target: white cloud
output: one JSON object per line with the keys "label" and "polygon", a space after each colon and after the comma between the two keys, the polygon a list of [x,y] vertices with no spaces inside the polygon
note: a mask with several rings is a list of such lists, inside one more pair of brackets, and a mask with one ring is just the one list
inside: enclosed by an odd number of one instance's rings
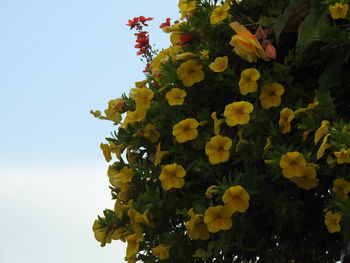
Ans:
{"label": "white cloud", "polygon": [[1,165],[0,170],[0,209],[1,213],[0,222],[1,227],[0,234],[0,262],[9,263],[48,263],[71,263],[82,262],[86,263],[105,262],[124,262],[125,244],[117,241],[103,248],[99,247],[99,243],[94,239],[91,227],[97,214],[101,214],[104,208],[113,208],[113,203],[110,199],[106,172],[107,166],[88,164],[84,164],[67,167],[56,167],[52,165],[22,167],[18,166]]}

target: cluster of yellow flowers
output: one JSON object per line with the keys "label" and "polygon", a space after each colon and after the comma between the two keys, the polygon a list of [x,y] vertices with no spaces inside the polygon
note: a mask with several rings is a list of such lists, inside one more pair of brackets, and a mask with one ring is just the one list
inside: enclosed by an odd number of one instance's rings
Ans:
{"label": "cluster of yellow flowers", "polygon": [[289,152],[283,155],[282,156],[279,165],[282,169],[282,173],[285,178],[289,179],[295,183],[299,187],[308,190],[314,188],[318,185],[319,179],[316,178],[316,170],[314,164],[307,164],[306,160],[302,154],[296,151],[294,152]]}
{"label": "cluster of yellow flowers", "polygon": [[[231,229],[232,225],[232,216],[235,212],[239,212],[244,213],[248,209],[249,205],[249,201],[250,197],[246,190],[242,186],[236,185],[238,186],[233,186],[227,189],[222,197],[223,205],[219,205],[210,207],[206,209],[204,215],[200,214],[194,214],[193,208],[189,209],[188,214],[190,216],[190,220],[186,222],[186,229],[188,232],[189,238],[194,239],[200,239],[205,240],[209,238],[209,233],[215,233],[221,230],[227,230]],[[215,187],[214,185],[209,188]]]}

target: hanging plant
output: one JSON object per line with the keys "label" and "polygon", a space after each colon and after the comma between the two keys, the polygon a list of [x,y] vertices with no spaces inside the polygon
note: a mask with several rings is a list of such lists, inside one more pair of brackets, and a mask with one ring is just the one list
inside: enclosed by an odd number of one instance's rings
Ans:
{"label": "hanging plant", "polygon": [[95,117],[111,121],[119,127],[101,148],[109,165],[108,175],[112,197],[115,201],[115,209],[107,209],[94,221],[93,230],[96,238],[103,246],[113,240],[127,241],[126,262],[270,262],[327,263],[339,260],[343,248],[350,237],[350,43],[350,17],[346,0],[244,0],[240,1],[180,0],[178,5],[181,16],[174,24],[168,19],[159,26],[164,32],[170,34],[171,47],[159,52],[154,51],[149,43],[149,34],[142,29],[151,18],[140,17],[129,20],[128,26],[137,31],[136,47],[146,66],[144,80],[135,83],[129,94],[110,100],[103,116],[100,111],[92,111]]}

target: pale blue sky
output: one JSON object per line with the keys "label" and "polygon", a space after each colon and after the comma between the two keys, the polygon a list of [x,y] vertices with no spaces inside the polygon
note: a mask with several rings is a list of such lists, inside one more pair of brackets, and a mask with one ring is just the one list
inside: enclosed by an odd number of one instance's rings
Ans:
{"label": "pale blue sky", "polygon": [[124,250],[118,243],[106,248],[100,248],[94,240],[90,229],[93,220],[104,208],[113,206],[109,194],[106,173],[107,166],[99,149],[99,144],[114,128],[111,122],[96,120],[89,113],[90,109],[105,109],[108,100],[116,98],[133,87],[133,83],[143,79],[142,71],[144,66],[136,55],[134,31],[130,31],[126,25],[128,19],[142,15],[156,18],[149,22],[150,40],[159,48],[165,48],[169,46],[168,36],[157,27],[169,16],[173,21],[178,18],[177,0],[138,0],[130,1],[108,0],[0,0],[0,111],[1,115],[0,144],[0,226],[0,263],[68,263],[123,262]]}
{"label": "pale blue sky", "polygon": [[83,160],[87,158],[95,159],[96,138],[101,138],[108,134],[111,127],[110,123],[94,121],[88,113],[91,108],[104,109],[109,99],[119,96],[123,91],[127,91],[133,86],[133,82],[142,79],[142,72],[143,65],[135,54],[134,44],[135,38],[126,25],[128,19],[138,15],[151,16],[156,19],[149,22],[151,31],[151,40],[156,41],[158,47],[168,47],[168,36],[157,27],[167,16],[178,18],[177,0],[146,0],[131,1],[107,0],[98,1],[86,0],[0,0],[0,103],[2,120],[1,139],[1,160],[11,161],[32,162],[51,160],[66,162],[70,160],[74,162],[77,158]]}

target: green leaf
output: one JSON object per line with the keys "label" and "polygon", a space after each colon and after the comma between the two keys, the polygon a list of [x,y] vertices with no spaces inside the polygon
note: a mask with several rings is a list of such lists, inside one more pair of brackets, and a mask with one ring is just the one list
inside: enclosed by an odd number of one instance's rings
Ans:
{"label": "green leaf", "polygon": [[292,0],[288,6],[286,8],[283,14],[280,15],[276,20],[273,28],[275,32],[275,37],[277,42],[279,42],[280,35],[288,22],[291,15],[294,10],[299,4],[303,2],[302,0]]}
{"label": "green leaf", "polygon": [[262,16],[259,18],[258,24],[262,26],[262,27],[266,27],[274,23],[274,18],[270,17]]}
{"label": "green leaf", "polygon": [[193,257],[200,258],[204,261],[208,259],[212,254],[212,252],[210,251],[205,251],[204,249],[200,248],[196,250],[194,255],[193,256]]}
{"label": "green leaf", "polygon": [[298,30],[299,32],[299,36],[296,45],[298,52],[301,53],[314,41],[320,39],[320,37],[325,29],[325,28],[329,27],[328,18],[327,19],[328,11],[315,11],[315,10],[310,12],[310,13],[301,24]]}
{"label": "green leaf", "polygon": [[342,55],[344,54],[340,53],[337,55],[335,55],[329,60],[318,80],[320,86],[320,90],[329,90],[334,87],[340,86],[343,80],[342,75],[341,65],[344,63]]}

